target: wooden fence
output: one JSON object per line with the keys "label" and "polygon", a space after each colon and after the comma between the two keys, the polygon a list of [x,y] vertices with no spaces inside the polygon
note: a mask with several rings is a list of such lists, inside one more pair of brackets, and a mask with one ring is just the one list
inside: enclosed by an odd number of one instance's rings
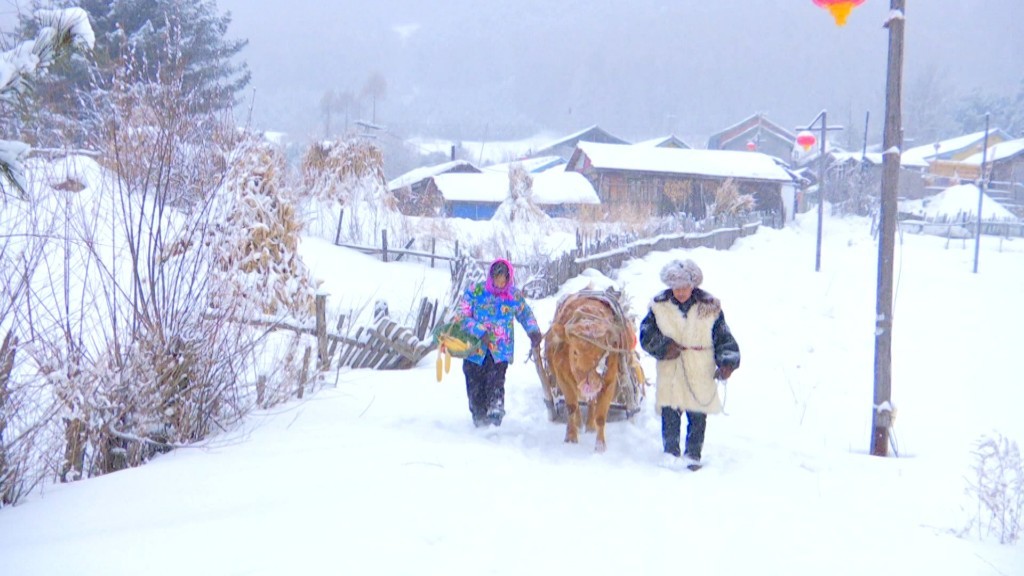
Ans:
{"label": "wooden fence", "polygon": [[754,234],[760,225],[760,220],[707,232],[686,232],[660,235],[650,238],[634,240],[619,246],[606,246],[604,251],[581,254],[582,250],[573,250],[535,269],[527,269],[519,272],[519,276],[527,279],[521,288],[529,298],[542,298],[555,294],[566,281],[577,276],[589,267],[607,275],[619,268],[627,261],[634,258],[640,258],[652,252],[686,248],[707,247],[722,250],[728,249],[739,238]]}

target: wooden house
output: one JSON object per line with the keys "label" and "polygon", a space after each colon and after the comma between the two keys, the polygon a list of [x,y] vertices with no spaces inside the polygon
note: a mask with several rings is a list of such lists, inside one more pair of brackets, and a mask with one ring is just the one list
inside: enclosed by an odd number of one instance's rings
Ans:
{"label": "wooden house", "polygon": [[791,161],[796,138],[794,133],[770,121],[763,114],[758,113],[711,136],[708,141],[707,149],[712,150],[752,151],[761,153],[778,158],[789,164]]}
{"label": "wooden house", "polygon": [[[907,149],[901,155],[901,166],[918,169],[924,182],[924,187],[933,193],[964,182],[976,180],[980,175],[980,161],[971,165],[963,161],[983,151],[986,141],[984,130],[974,133]],[[986,143],[991,147],[1012,139],[1007,133],[999,129],[990,129]]]}
{"label": "wooden house", "polygon": [[[974,133],[910,148],[901,153],[901,164],[908,166],[927,167],[933,162],[938,160],[955,162],[963,160],[981,151],[986,143],[985,130]],[[989,130],[987,143],[989,147],[1013,139],[1001,129],[995,128]]]}
{"label": "wooden house", "polygon": [[466,160],[455,160],[436,165],[417,168],[406,173],[388,182],[387,186],[389,191],[394,195],[403,213],[425,215],[429,212],[430,202],[426,200],[425,192],[431,178],[440,174],[455,173],[480,173],[481,171]]}
{"label": "wooden house", "polygon": [[[430,179],[425,192],[429,207],[425,215],[438,215],[476,220],[486,220],[491,218],[499,207],[509,196],[509,178],[506,173],[494,172],[477,173],[451,173],[439,175]],[[535,204],[551,216],[572,216],[581,206],[599,204],[598,196],[591,184],[586,178],[576,172],[548,171],[531,175],[532,181],[532,197]]]}
{"label": "wooden house", "polygon": [[716,192],[727,181],[733,181],[740,194],[751,194],[756,202],[755,210],[787,213],[783,201],[783,187],[787,188],[785,197],[794,197],[794,176],[774,158],[761,153],[724,150],[695,150],[664,148],[649,148],[633,146],[580,142],[565,170],[582,173],[593,185],[602,204],[611,209],[628,207],[647,211],[655,216],[684,212],[696,218],[704,218],[707,214],[707,207],[714,202]]}
{"label": "wooden house", "polygon": [[[829,202],[842,202],[849,197],[854,188],[860,188],[868,197],[879,198],[881,191],[883,164],[883,156],[881,152],[846,152],[839,149],[829,152],[827,161],[828,181],[835,183],[833,192],[828,195]],[[919,169],[903,166],[900,170],[898,197],[905,199],[919,199],[927,195]],[[808,165],[815,170],[810,176],[813,183],[817,183],[817,165],[812,163]]]}
{"label": "wooden house", "polygon": [[628,144],[630,143],[609,133],[598,126],[595,125],[548,144],[541,148],[532,152],[529,156],[534,157],[556,155],[567,161],[571,157],[579,142],[589,142],[619,144]]}
{"label": "wooden house", "polygon": [[[984,158],[988,174],[987,193],[1010,210],[1019,216],[1024,217],[1024,138],[1001,142],[989,148]],[[981,151],[962,160],[964,165],[977,167],[979,176],[983,157]]]}

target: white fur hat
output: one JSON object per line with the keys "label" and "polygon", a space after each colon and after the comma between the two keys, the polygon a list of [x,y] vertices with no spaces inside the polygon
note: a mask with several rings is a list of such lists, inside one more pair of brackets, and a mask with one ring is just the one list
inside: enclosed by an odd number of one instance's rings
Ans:
{"label": "white fur hat", "polygon": [[689,286],[696,288],[702,283],[703,279],[702,271],[694,261],[690,259],[684,260],[674,260],[665,265],[661,271],[660,276],[661,280],[670,288],[674,289]]}

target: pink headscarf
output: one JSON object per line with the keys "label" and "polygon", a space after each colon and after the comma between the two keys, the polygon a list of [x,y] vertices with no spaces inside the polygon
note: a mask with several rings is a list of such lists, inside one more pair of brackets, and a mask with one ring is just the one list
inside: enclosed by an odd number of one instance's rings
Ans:
{"label": "pink headscarf", "polygon": [[[491,294],[505,298],[510,298],[512,294],[512,290],[514,285],[514,272],[512,264],[504,259],[498,258],[490,265],[486,281],[486,290]],[[499,290],[493,283],[494,272],[500,265],[504,265],[508,272],[508,280],[504,288]]]}

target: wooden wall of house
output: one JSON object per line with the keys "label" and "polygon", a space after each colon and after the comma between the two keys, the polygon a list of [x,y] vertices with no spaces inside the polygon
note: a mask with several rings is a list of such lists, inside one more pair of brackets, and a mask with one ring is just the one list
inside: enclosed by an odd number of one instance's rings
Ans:
{"label": "wooden wall of house", "polygon": [[433,179],[428,179],[425,186],[420,187],[417,193],[415,188],[405,187],[398,189],[393,193],[398,204],[398,208],[401,213],[408,216],[419,216],[434,217],[443,215],[444,205],[443,196],[434,184]]}
{"label": "wooden wall of house", "polygon": [[991,179],[995,181],[1019,184],[1024,185],[1024,155],[1020,155],[1003,161],[993,163],[991,170]]}
{"label": "wooden wall of house", "polygon": [[[684,212],[697,219],[706,218],[706,206],[713,203],[717,189],[724,184],[725,179],[654,173],[619,173],[589,170],[584,172],[593,185],[602,203],[612,211],[628,206],[631,211],[648,211],[654,215],[666,215]],[[736,180],[740,194],[752,194],[757,202],[756,210],[782,212],[781,183],[772,182]],[[673,188],[689,191],[684,201],[673,201],[665,191]]]}

